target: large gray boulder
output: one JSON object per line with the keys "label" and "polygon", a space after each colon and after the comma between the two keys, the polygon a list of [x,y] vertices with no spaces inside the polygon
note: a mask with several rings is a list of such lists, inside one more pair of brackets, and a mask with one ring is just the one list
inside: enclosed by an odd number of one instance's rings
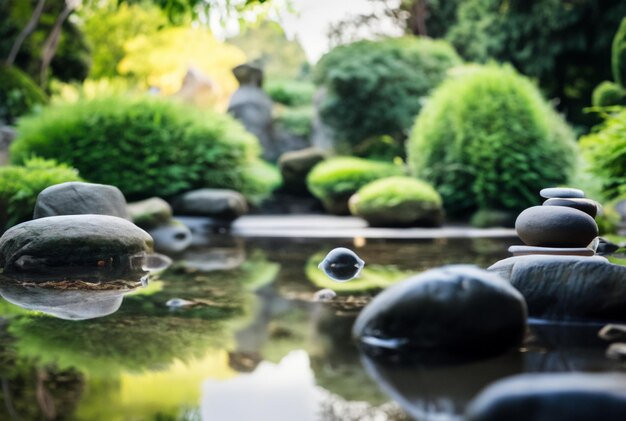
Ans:
{"label": "large gray boulder", "polygon": [[508,258],[493,264],[488,270],[496,273],[509,281],[515,288],[521,292],[526,300],[530,316],[558,320],[605,321],[626,319],[626,267],[609,263],[605,258],[598,256],[587,257],[583,256],[568,256],[528,255]]}
{"label": "large gray boulder", "polygon": [[145,229],[153,228],[168,223],[172,219],[173,213],[172,209],[169,203],[158,197],[155,197],[132,203],[128,204],[127,209],[131,220],[137,225]]}
{"label": "large gray boulder", "polygon": [[244,196],[235,191],[224,189],[211,189],[207,188],[191,191],[183,194],[175,199],[172,204],[175,214],[187,216],[201,216],[231,221],[248,212],[247,202]]}
{"label": "large gray boulder", "polygon": [[466,421],[554,421],[558,420],[577,421],[599,420],[606,421],[621,421],[626,419],[626,376],[622,374],[569,374],[530,374],[514,376],[494,383],[477,396],[466,412]]}
{"label": "large gray boulder", "polygon": [[90,214],[107,215],[129,219],[125,197],[116,186],[79,182],[66,182],[51,186],[43,190],[37,198],[33,215],[34,219],[53,216]]}
{"label": "large gray boulder", "polygon": [[127,220],[113,216],[97,215],[72,215],[41,218],[26,222],[13,227],[6,231],[0,239],[0,264],[5,274],[25,272],[29,273],[59,270],[86,268],[106,270],[127,269],[133,264],[133,256],[140,256],[152,252],[153,241],[149,234]]}
{"label": "large gray boulder", "polygon": [[430,270],[389,287],[373,299],[359,315],[353,327],[353,336],[360,341],[364,348],[395,348],[399,350],[408,349],[412,355],[421,354],[437,358],[456,357],[472,358],[498,354],[521,344],[526,328],[526,307],[522,295],[507,282],[496,275],[470,265],[453,265]]}

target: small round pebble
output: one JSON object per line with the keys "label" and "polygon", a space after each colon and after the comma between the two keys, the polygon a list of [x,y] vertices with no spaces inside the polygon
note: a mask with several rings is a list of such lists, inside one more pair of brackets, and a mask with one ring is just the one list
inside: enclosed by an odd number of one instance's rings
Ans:
{"label": "small round pebble", "polygon": [[545,188],[540,191],[540,196],[547,199],[552,198],[585,198],[585,193],[581,190],[572,188],[557,187],[553,188]]}
{"label": "small round pebble", "polygon": [[336,292],[330,289],[323,289],[321,290],[316,292],[314,296],[313,300],[317,302],[322,302],[329,301],[336,297]]}

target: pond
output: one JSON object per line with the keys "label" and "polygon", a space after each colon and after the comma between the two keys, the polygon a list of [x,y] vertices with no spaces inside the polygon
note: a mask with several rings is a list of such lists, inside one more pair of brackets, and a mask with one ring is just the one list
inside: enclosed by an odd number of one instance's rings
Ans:
{"label": "pond", "polygon": [[[452,263],[472,263],[484,267],[508,256],[507,247],[519,241],[513,238],[485,239],[384,240],[356,238],[352,240],[240,238],[219,234],[175,257],[172,266],[142,287],[125,284],[122,293],[91,304],[78,294],[73,297],[83,303],[78,310],[69,303],[45,297],[35,304],[13,289],[0,291],[14,305],[5,300],[0,303],[1,321],[0,334],[1,420],[80,420],[350,420],[453,419],[482,388],[497,379],[522,372],[618,371],[620,364],[605,357],[606,344],[596,337],[601,326],[532,324],[524,348],[510,354],[473,363],[442,366],[399,366],[380,364],[359,353],[351,338],[351,327],[359,311],[376,292],[377,288],[429,268]],[[366,292],[337,288],[338,296],[329,302],[315,302],[314,293],[327,286],[316,264],[334,247],[349,247],[367,262],[361,278],[353,283]],[[86,320],[64,320],[69,313]],[[108,291],[87,291],[86,295],[104,294]],[[36,308],[63,318],[26,309]],[[76,293],[76,286],[69,285],[66,292]],[[56,308],[45,309],[46,301]]]}

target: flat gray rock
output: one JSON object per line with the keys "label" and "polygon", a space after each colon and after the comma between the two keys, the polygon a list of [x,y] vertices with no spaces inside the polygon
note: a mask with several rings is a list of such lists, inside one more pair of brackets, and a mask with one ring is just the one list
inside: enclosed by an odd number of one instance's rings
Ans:
{"label": "flat gray rock", "polygon": [[153,252],[153,241],[150,235],[129,221],[118,217],[101,215],[71,215],[40,218],[17,225],[6,231],[0,239],[0,267],[4,267],[4,273],[17,273],[21,272],[46,271],[54,268],[81,267],[109,269],[128,264],[131,256]]}
{"label": "flat gray rock", "polygon": [[492,384],[476,397],[467,410],[465,420],[470,421],[512,421],[547,420],[587,421],[591,420],[614,421],[624,421],[626,414],[626,376],[622,374],[587,374],[570,373],[566,374],[527,374],[510,377]]}
{"label": "flat gray rock", "polygon": [[35,206],[33,218],[35,219],[52,216],[91,214],[106,215],[129,219],[125,197],[117,187],[108,185],[79,182],[67,182],[48,187],[39,194]]}
{"label": "flat gray rock", "polygon": [[522,246],[511,246],[508,250],[513,256],[532,255],[565,255],[588,256],[592,256],[596,253],[592,249],[584,247],[580,248],[558,248],[544,247]]}
{"label": "flat gray rock", "polygon": [[509,258],[498,262],[487,269],[509,280],[513,286],[521,292],[526,300],[530,316],[555,320],[598,321],[626,321],[626,267],[609,263],[605,258],[601,257],[528,255]]}
{"label": "flat gray rock", "polygon": [[553,188],[545,188],[540,191],[540,196],[547,199],[552,198],[584,198],[585,194],[582,190],[573,188],[557,187]]}
{"label": "flat gray rock", "polygon": [[440,358],[461,356],[472,357],[494,355],[520,345],[526,330],[526,307],[522,295],[503,279],[496,275],[470,265],[453,265],[430,270],[389,287],[373,299],[358,316],[353,328],[353,334],[365,347],[407,349],[412,354],[422,353]]}
{"label": "flat gray rock", "polygon": [[248,210],[247,202],[244,196],[235,191],[224,189],[210,189],[206,188],[192,191],[185,193],[174,200],[172,204],[175,215],[194,216],[202,216],[227,220],[233,220],[240,216],[244,215]]}

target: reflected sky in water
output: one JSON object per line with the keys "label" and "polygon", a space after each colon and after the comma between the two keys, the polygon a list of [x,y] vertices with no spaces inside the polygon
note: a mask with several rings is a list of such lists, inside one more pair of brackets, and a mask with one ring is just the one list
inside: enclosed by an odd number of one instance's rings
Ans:
{"label": "reflected sky in water", "polygon": [[[360,309],[376,292],[342,294],[328,303],[315,302],[314,295],[320,288],[307,278],[306,264],[311,258],[337,247],[351,247],[368,263],[385,269],[375,274],[415,273],[448,263],[473,263],[485,267],[508,255],[507,248],[514,240],[456,239],[421,241],[322,241],[246,240],[225,238],[220,242],[195,246],[174,261],[172,266],[146,287],[106,291],[66,291],[54,294],[29,289],[37,287],[2,283],[0,292],[6,299],[0,303],[0,366],[1,392],[0,419],[45,419],[64,418],[74,420],[239,420],[246,419],[403,420],[415,415],[431,419],[460,413],[471,398],[487,384],[502,377],[523,372],[568,371],[618,371],[618,363],[604,358],[606,344],[595,337],[599,326],[566,327],[546,324],[531,326],[526,346],[520,352],[470,364],[439,367],[385,365],[361,355],[349,336],[352,324]],[[193,305],[171,309],[165,303],[176,298],[192,301]],[[58,319],[49,315],[75,319],[99,313],[104,316],[82,321]],[[254,411],[251,419],[244,411]]]}

